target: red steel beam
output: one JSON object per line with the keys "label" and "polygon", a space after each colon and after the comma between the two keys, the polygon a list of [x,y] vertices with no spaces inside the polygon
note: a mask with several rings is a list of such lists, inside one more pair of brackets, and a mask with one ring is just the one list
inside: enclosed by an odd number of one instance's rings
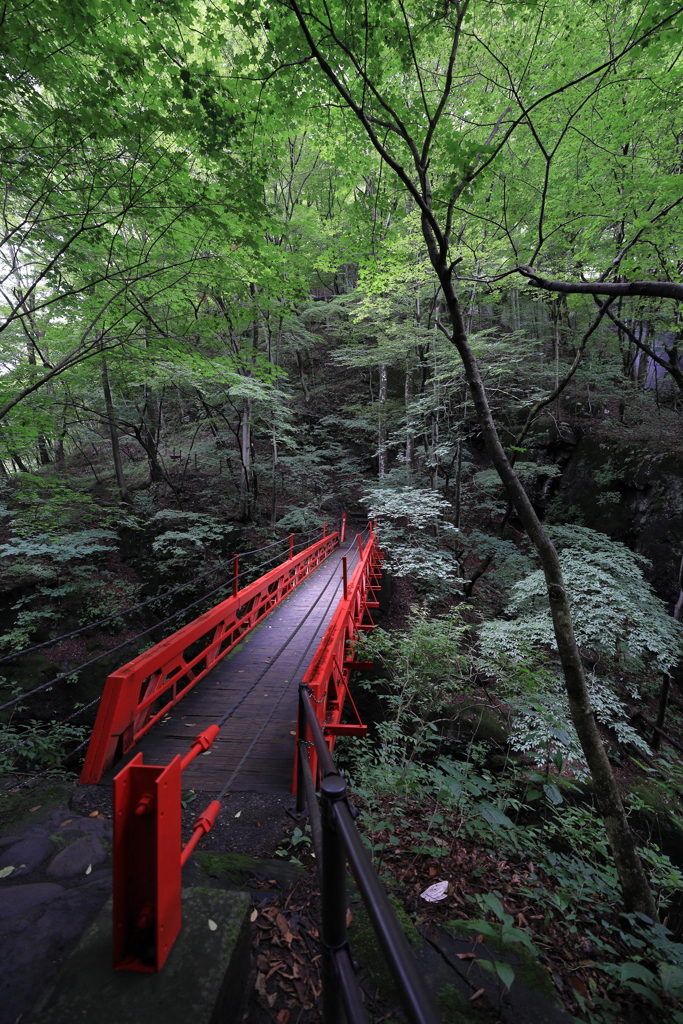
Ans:
{"label": "red steel beam", "polygon": [[[363,621],[369,615],[368,608],[380,606],[375,598],[383,555],[377,544],[374,525],[370,523],[370,536],[364,548],[359,535],[357,541],[360,557],[350,580],[346,579],[345,564],[342,569],[345,590],[341,599],[303,680],[309,687],[319,723],[332,751],[336,735],[366,736],[367,727],[361,723],[349,690],[350,674],[356,668],[367,669],[369,662],[353,662],[353,652],[358,631],[374,629],[374,624]],[[351,702],[359,724],[350,725],[340,723],[347,696]],[[295,750],[299,752],[298,739],[311,740],[304,723],[298,721]],[[312,744],[308,747],[313,779],[317,781],[317,758]],[[293,793],[297,787],[298,753],[294,755]]]}
{"label": "red steel beam", "polygon": [[[80,780],[81,784],[97,784],[105,771],[124,755],[231,650],[339,545],[339,532],[333,532],[284,562],[241,590],[235,584],[232,596],[111,674],[107,678]],[[189,651],[201,642],[201,650]]]}

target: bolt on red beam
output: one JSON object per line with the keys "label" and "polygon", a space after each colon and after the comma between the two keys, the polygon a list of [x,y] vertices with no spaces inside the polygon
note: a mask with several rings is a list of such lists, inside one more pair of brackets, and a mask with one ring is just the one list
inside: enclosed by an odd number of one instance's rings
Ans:
{"label": "bolt on red beam", "polygon": [[215,823],[216,818],[222,806],[218,799],[211,802],[205,810],[196,819],[193,827],[194,831],[192,837],[187,844],[182,852],[180,861],[181,867],[184,866],[200,839],[210,831]]}

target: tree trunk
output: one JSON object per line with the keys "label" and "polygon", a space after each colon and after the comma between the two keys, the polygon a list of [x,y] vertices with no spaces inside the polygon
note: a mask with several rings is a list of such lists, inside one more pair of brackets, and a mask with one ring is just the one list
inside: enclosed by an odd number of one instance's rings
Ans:
{"label": "tree trunk", "polygon": [[655,905],[627,818],[613,772],[599,732],[591,705],[580,654],[574,635],[570,609],[557,551],[543,529],[529,498],[507,457],[495,425],[477,363],[466,334],[459,301],[454,289],[448,264],[437,246],[428,222],[423,217],[423,231],[432,264],[439,278],[452,323],[451,340],[461,358],[488,454],[523,525],[539,556],[545,577],[556,641],[564,675],[572,720],[595,785],[595,795],[613,853],[627,910],[643,912],[656,921]]}
{"label": "tree trunk", "polygon": [[406,423],[405,460],[407,476],[411,479],[414,465],[414,428],[411,408],[413,393],[412,367],[408,359],[406,366],[404,396]]}
{"label": "tree trunk", "polygon": [[652,749],[656,751],[660,749],[661,737],[660,730],[664,729],[669,698],[670,686],[670,677],[668,673],[663,676],[660,692],[660,698],[658,714],[650,745]]}
{"label": "tree trunk", "polygon": [[251,512],[251,475],[251,431],[252,403],[251,399],[246,399],[241,413],[240,432],[240,451],[241,463],[240,486],[239,518],[244,521],[248,520]]}
{"label": "tree trunk", "polygon": [[101,354],[101,375],[103,392],[110,437],[115,474],[120,495],[121,501],[127,504],[131,504],[131,498],[125,482],[122,465],[117,428],[115,423],[113,405],[106,361],[104,354]]}
{"label": "tree trunk", "polygon": [[64,448],[63,439],[62,435],[55,438],[54,444],[55,460],[58,473],[62,476],[66,476],[66,466]]}
{"label": "tree trunk", "polygon": [[150,483],[159,482],[165,478],[158,460],[157,429],[159,413],[154,398],[148,385],[144,385],[144,400],[141,429],[141,441],[148,458],[149,474]]}
{"label": "tree trunk", "polygon": [[384,478],[387,470],[386,447],[387,436],[386,431],[387,375],[387,364],[381,363],[379,373],[379,408],[378,431],[378,474],[380,481]]}

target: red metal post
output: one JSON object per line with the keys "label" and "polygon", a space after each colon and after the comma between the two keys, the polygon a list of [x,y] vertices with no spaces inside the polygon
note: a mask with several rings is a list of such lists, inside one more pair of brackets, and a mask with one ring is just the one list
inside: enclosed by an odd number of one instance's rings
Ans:
{"label": "red metal post", "polygon": [[348,599],[348,591],[347,568],[347,558],[344,556],[341,561],[342,561],[343,592],[344,601]]}
{"label": "red metal post", "polygon": [[181,926],[181,870],[202,837],[211,831],[222,805],[216,799],[196,818],[192,837],[181,854],[181,772],[194,758],[210,746],[219,732],[219,726],[214,724],[197,736],[189,753],[182,760],[178,754],[168,767],[143,765],[143,754],[136,755],[114,779],[114,833],[113,952],[115,969],[152,973],[161,970]]}
{"label": "red metal post", "polygon": [[346,538],[346,524],[347,514],[343,512],[342,518],[340,538],[340,542],[344,542]]}
{"label": "red metal post", "polygon": [[239,555],[234,555],[233,572],[233,597],[237,597],[239,589]]}
{"label": "red metal post", "polygon": [[289,558],[290,560],[294,557],[293,556],[294,534],[290,534],[289,543]]}
{"label": "red metal post", "polygon": [[160,970],[181,927],[181,872],[180,855],[181,833],[181,759],[178,754],[167,767],[143,765],[143,754],[138,754],[113,780],[114,801],[113,948],[114,968],[142,972],[155,972]]}

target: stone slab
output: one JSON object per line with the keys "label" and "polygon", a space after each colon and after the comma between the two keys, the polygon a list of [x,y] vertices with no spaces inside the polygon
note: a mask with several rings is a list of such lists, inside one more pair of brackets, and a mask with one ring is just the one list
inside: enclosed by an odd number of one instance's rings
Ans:
{"label": "stone slab", "polygon": [[32,872],[46,859],[54,852],[54,843],[46,837],[34,836],[25,838],[5,849],[0,856],[0,870],[13,865],[14,869],[11,875],[13,879]]}
{"label": "stone slab", "polygon": [[136,1024],[234,1024],[242,1010],[250,975],[250,897],[245,893],[196,888],[183,890],[183,926],[162,970],[156,974],[112,970],[112,914],[110,900],[77,946],[54,983],[23,1024]]}
{"label": "stone slab", "polygon": [[31,883],[0,888],[0,921],[24,912],[33,907],[54,899],[64,891],[63,886],[55,883],[43,882],[39,883]]}
{"label": "stone slab", "polygon": [[89,836],[77,840],[58,852],[46,869],[47,878],[60,879],[73,878],[86,873],[88,869],[97,866],[106,860],[107,853],[100,839],[93,836]]}

